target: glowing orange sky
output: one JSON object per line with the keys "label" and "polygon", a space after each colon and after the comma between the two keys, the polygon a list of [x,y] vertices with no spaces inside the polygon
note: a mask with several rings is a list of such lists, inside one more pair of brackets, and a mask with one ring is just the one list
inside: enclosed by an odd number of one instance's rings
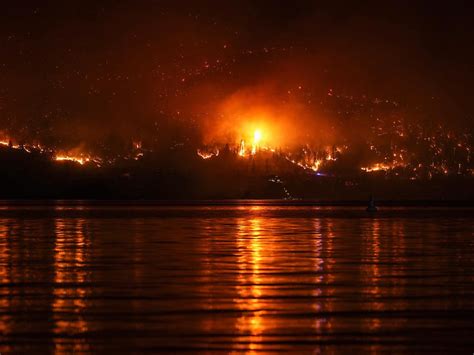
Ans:
{"label": "glowing orange sky", "polygon": [[207,121],[204,130],[205,143],[209,144],[216,143],[238,143],[242,139],[248,142],[253,141],[255,131],[259,130],[261,134],[260,145],[278,148],[296,145],[301,145],[302,142],[313,143],[318,140],[327,143],[331,141],[335,131],[329,124],[325,116],[316,112],[307,110],[303,104],[296,99],[289,100],[278,95],[271,85],[262,85],[254,87],[249,87],[238,91],[230,95],[217,105],[215,118]]}

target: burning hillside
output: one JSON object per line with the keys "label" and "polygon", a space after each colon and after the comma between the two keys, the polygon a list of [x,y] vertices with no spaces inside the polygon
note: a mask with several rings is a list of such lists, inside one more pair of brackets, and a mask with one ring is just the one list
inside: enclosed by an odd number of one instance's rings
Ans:
{"label": "burning hillside", "polygon": [[[414,180],[430,179],[434,176],[446,176],[450,175],[473,176],[474,166],[471,155],[473,143],[472,133],[459,130],[451,129],[438,122],[429,121],[424,123],[408,119],[409,114],[400,109],[398,102],[376,99],[371,101],[365,98],[359,101],[352,97],[345,97],[338,95],[332,91],[328,92],[327,106],[335,105],[336,109],[326,111],[326,117],[317,115],[307,124],[308,119],[303,119],[308,112],[285,109],[265,111],[260,104],[255,110],[250,105],[254,100],[240,102],[240,106],[236,104],[237,99],[232,99],[231,109],[222,114],[224,121],[217,121],[219,126],[206,135],[208,144],[198,149],[198,155],[205,159],[215,158],[225,146],[242,158],[249,158],[262,151],[275,153],[300,168],[320,174],[338,175],[336,174],[353,175],[360,173],[382,173],[393,178],[408,178]],[[339,111],[345,106],[351,106],[343,112],[350,112],[352,117],[347,117]]]}
{"label": "burning hillside", "polygon": [[[121,139],[94,145],[81,144],[73,148],[63,149],[40,142],[32,143],[17,140],[4,131],[0,144],[9,149],[44,155],[53,161],[74,163],[92,166],[97,168],[118,165],[128,161],[154,161],[158,164],[174,165],[178,170],[189,165],[195,154],[204,160],[220,159],[225,151],[240,159],[254,160],[260,154],[270,154],[289,163],[296,169],[319,175],[347,177],[363,174],[379,174],[395,179],[428,180],[438,176],[473,176],[474,166],[471,155],[473,143],[472,133],[447,128],[440,123],[429,122],[425,124],[408,119],[397,103],[387,100],[358,100],[341,96],[330,90],[327,95],[325,106],[338,108],[318,114],[312,119],[308,117],[310,113],[293,104],[272,104],[268,96],[248,98],[248,94],[232,96],[220,105],[213,125],[209,122],[196,127],[203,132],[202,139],[191,139],[185,130],[165,142],[144,136],[130,140]],[[351,106],[352,117],[337,116],[343,106]],[[170,160],[175,152],[182,152],[179,159]],[[277,170],[269,173],[279,174]]]}

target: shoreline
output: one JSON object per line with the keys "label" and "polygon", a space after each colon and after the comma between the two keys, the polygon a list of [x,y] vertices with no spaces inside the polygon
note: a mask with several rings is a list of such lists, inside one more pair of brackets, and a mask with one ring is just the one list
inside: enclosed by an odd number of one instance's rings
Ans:
{"label": "shoreline", "polygon": [[[167,200],[141,199],[37,199],[0,199],[0,207],[5,206],[80,206],[84,205],[91,206],[141,206],[145,207],[162,206],[238,206],[274,206],[328,207],[352,207],[367,206],[368,200],[325,200],[303,199],[229,199],[197,200],[169,199]],[[375,199],[377,206],[384,207],[447,207],[457,208],[474,207],[474,200],[379,200]]]}

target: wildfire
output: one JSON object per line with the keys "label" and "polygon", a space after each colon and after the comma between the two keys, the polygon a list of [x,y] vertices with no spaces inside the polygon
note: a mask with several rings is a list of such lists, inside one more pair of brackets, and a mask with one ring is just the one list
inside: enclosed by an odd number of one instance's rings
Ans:
{"label": "wildfire", "polygon": [[258,144],[260,141],[262,137],[262,134],[260,130],[258,128],[256,131],[255,129],[254,136],[254,144]]}
{"label": "wildfire", "polygon": [[[298,167],[306,170],[319,173],[322,167],[337,160],[340,155],[347,149],[347,146],[335,147],[337,146],[325,146],[324,148],[312,149],[306,145],[300,149],[296,148],[292,151],[283,151],[281,147],[275,142],[275,137],[268,133],[272,131],[265,128],[265,132],[262,128],[262,124],[257,125],[250,123],[243,126],[240,143],[234,146],[225,145],[238,156],[244,158],[254,156],[260,153],[264,154],[273,153],[277,155]],[[218,155],[207,149],[198,149],[197,154],[203,159],[209,159]],[[214,148],[216,152],[219,148]],[[219,147],[222,148],[222,143]]]}
{"label": "wildfire", "polygon": [[252,147],[251,154],[254,155],[255,155],[262,137],[262,134],[260,130],[258,129],[257,128],[254,132],[253,142]]}
{"label": "wildfire", "polygon": [[377,163],[371,166],[365,167],[363,167],[359,168],[363,171],[368,172],[387,171],[397,168],[406,168],[406,164],[401,163],[397,162],[393,162],[392,164],[382,163]]}
{"label": "wildfire", "polygon": [[79,163],[80,165],[84,165],[86,163],[91,162],[91,158],[87,157],[80,156],[60,155],[56,155],[54,158],[54,160],[59,161],[69,161]]}
{"label": "wildfire", "polygon": [[288,156],[285,156],[285,159],[293,164],[294,164],[305,170],[311,170],[315,172],[318,172],[323,162],[321,159],[317,159],[311,163],[309,163],[302,161],[297,161]]}
{"label": "wildfire", "polygon": [[392,168],[390,165],[383,163],[377,163],[373,165],[368,167],[362,167],[360,168],[362,171],[369,172],[386,171]]}
{"label": "wildfire", "polygon": [[253,138],[251,148],[249,152],[246,149],[245,141],[243,138],[240,142],[238,153],[239,156],[243,157],[247,156],[248,152],[251,155],[255,155],[260,147],[260,145],[262,138],[262,132],[260,129],[256,129],[253,133]]}
{"label": "wildfire", "polygon": [[11,140],[7,138],[4,138],[0,140],[0,145],[7,146],[5,147],[10,147],[15,149],[19,149],[21,145],[13,144]]}
{"label": "wildfire", "polygon": [[50,151],[39,144],[35,143],[36,144],[20,144],[14,143],[14,141],[7,137],[7,138],[3,137],[0,141],[0,145],[3,146],[8,147],[12,149],[21,150],[19,149],[26,151],[24,152],[30,153],[33,151],[38,151],[43,152]]}
{"label": "wildfire", "polygon": [[[27,153],[31,153],[34,151],[38,151],[41,153],[45,153],[47,154],[52,153],[52,150],[46,148],[39,144],[15,144],[9,137],[0,139],[0,145],[8,147],[12,149],[25,151]],[[100,166],[100,159],[91,157],[87,155],[83,154],[59,154],[53,155],[53,161],[69,161],[77,163],[83,165],[90,162],[94,162],[98,166]]]}
{"label": "wildfire", "polygon": [[238,152],[239,156],[240,156],[244,157],[245,155],[245,144],[244,140],[241,140],[240,144],[239,153]]}
{"label": "wildfire", "polygon": [[[343,136],[340,141],[311,138],[308,131],[305,138],[297,139],[292,133],[294,123],[281,123],[286,113],[267,109],[240,108],[240,103],[223,114],[231,117],[229,122],[218,127],[214,127],[216,132],[205,138],[206,145],[202,147],[194,146],[195,151],[200,158],[206,160],[218,157],[220,152],[224,158],[231,154],[242,159],[252,158],[253,165],[263,162],[272,168],[272,160],[284,159],[299,169],[303,169],[312,174],[336,176],[337,172],[347,168],[352,172],[356,169],[367,174],[381,172],[387,176],[414,179],[422,179],[445,175],[473,175],[472,147],[474,143],[472,134],[448,132],[441,126],[427,129],[418,123],[414,123],[400,119],[378,118],[372,122],[364,146],[353,146],[350,140]],[[118,163],[122,160],[131,160],[148,162],[142,157],[155,154],[155,144],[135,139],[127,143],[128,151],[115,155],[109,150],[86,150],[86,146],[82,145],[70,150],[57,151],[58,147],[41,146],[38,141],[25,142],[23,137],[14,137],[8,132],[0,131],[0,146],[2,151],[14,150],[19,154],[27,153],[42,154],[48,159],[59,162],[67,161],[83,165],[93,164],[98,167]],[[352,154],[366,147],[366,160],[354,159]],[[273,167],[280,168],[276,163]]]}
{"label": "wildfire", "polygon": [[66,152],[57,153],[53,155],[53,160],[60,162],[65,161],[73,162],[81,165],[92,164],[98,167],[102,166],[103,160],[99,157],[95,157],[89,154],[83,152],[77,148]]}
{"label": "wildfire", "polygon": [[198,156],[199,156],[203,159],[209,159],[215,156],[216,158],[219,154],[219,150],[217,149],[216,149],[213,151],[207,151],[199,149],[197,151]]}

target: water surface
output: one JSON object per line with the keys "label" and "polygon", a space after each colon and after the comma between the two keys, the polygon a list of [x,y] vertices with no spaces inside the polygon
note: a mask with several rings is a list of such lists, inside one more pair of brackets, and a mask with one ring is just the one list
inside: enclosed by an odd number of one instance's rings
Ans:
{"label": "water surface", "polygon": [[1,205],[0,213],[0,352],[28,352],[165,351],[280,351],[337,353],[360,352],[450,352],[473,353],[474,345],[474,215],[471,209],[415,208],[386,208],[370,217],[361,208],[263,205],[203,206],[110,206],[79,204]]}

